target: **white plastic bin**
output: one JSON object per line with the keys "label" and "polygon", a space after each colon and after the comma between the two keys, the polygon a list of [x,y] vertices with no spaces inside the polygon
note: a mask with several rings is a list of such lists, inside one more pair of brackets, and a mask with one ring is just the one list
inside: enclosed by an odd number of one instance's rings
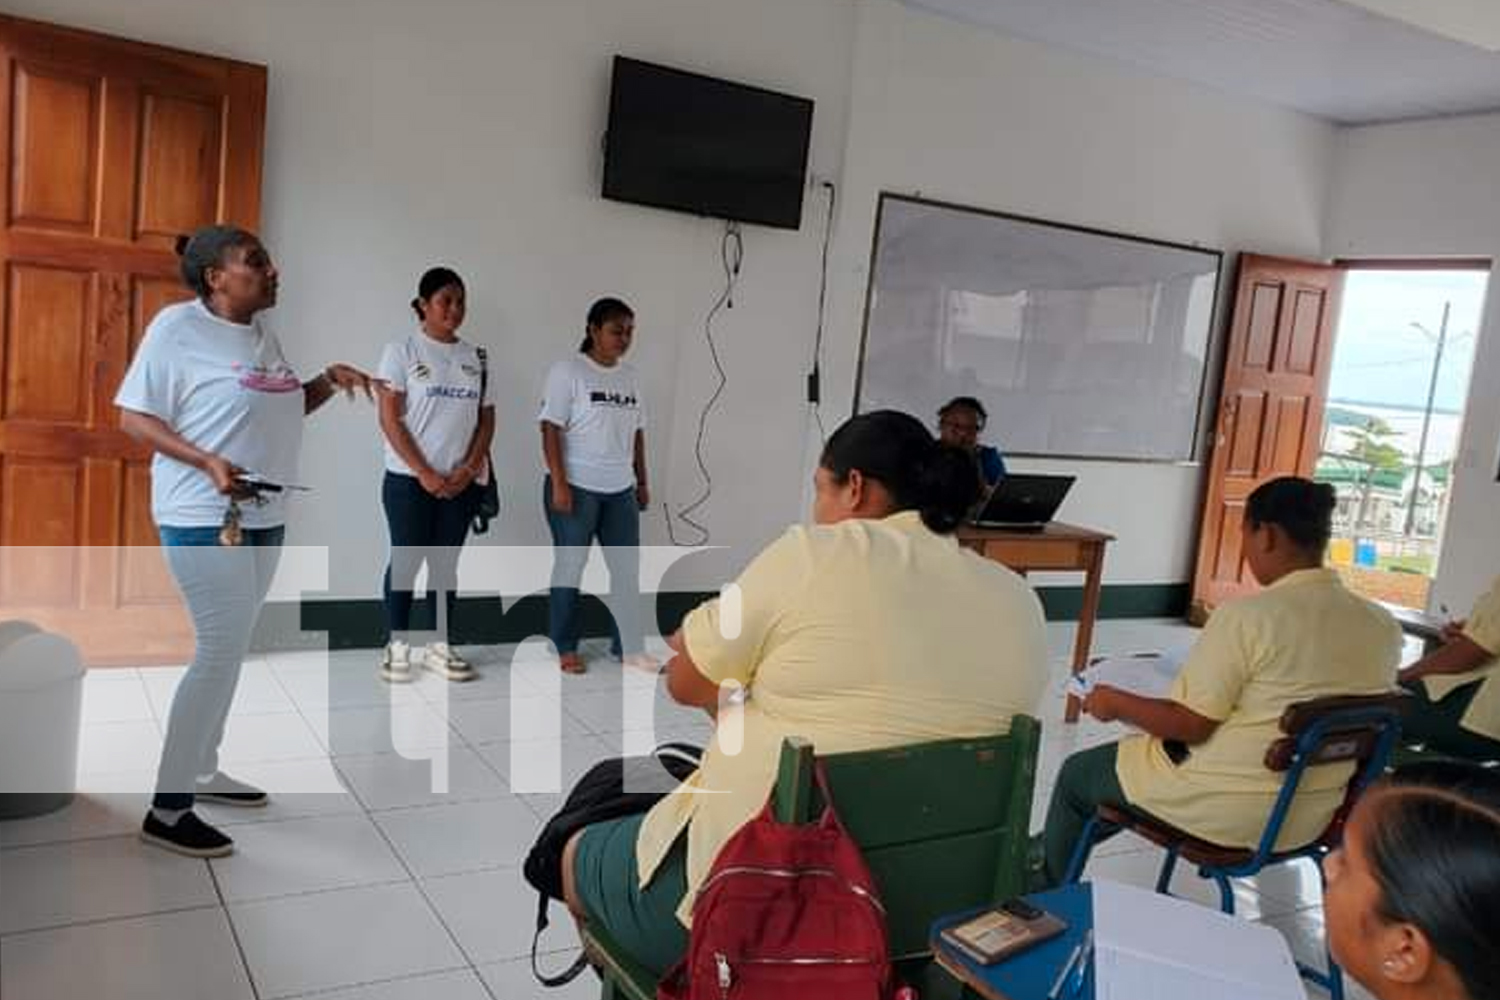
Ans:
{"label": "white plastic bin", "polygon": [[29,622],[12,621],[0,623],[0,820],[35,816],[58,809],[70,803],[76,788],[84,670],[77,648],[62,636],[45,633]]}

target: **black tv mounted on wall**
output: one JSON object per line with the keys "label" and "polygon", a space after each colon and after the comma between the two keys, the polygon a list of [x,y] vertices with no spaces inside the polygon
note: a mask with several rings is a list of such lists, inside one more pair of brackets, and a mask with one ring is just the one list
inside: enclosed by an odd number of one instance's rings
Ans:
{"label": "black tv mounted on wall", "polygon": [[793,230],[800,227],[814,103],[810,100],[617,56],[614,65],[602,191],[604,198]]}

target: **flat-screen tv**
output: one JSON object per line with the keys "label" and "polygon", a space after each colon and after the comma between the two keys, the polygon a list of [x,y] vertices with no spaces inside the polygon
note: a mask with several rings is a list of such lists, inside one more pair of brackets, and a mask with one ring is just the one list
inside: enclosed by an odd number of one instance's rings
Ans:
{"label": "flat-screen tv", "polygon": [[813,101],[622,57],[615,57],[602,191],[605,198],[793,230],[800,226],[813,111]]}

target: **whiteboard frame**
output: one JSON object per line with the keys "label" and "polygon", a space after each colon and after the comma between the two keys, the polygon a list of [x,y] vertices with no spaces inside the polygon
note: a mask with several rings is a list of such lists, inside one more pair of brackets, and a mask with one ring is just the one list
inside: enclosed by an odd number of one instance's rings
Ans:
{"label": "whiteboard frame", "polygon": [[879,193],[872,235],[860,341],[856,368],[852,416],[860,413],[873,299],[878,268],[881,230],[887,201],[944,209],[1073,232],[1210,255],[1216,258],[1215,285],[1198,396],[1197,414],[1188,459],[1168,458],[1117,457],[1047,452],[1006,451],[1006,455],[1020,458],[1196,467],[1204,464],[1203,446],[1209,413],[1217,410],[1207,406],[1211,371],[1223,365],[1218,340],[1222,325],[1220,312],[1223,302],[1226,252],[1221,249],[1081,225],[897,192],[883,190]]}

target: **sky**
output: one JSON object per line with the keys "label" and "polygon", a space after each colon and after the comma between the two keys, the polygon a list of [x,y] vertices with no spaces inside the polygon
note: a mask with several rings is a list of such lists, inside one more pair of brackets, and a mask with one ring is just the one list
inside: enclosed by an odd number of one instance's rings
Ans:
{"label": "sky", "polygon": [[[1347,274],[1337,335],[1329,395],[1332,400],[1356,401],[1373,405],[1422,408],[1425,404],[1435,349],[1435,336],[1440,329],[1445,301],[1452,303],[1446,347],[1438,381],[1435,410],[1460,411],[1467,397],[1477,332],[1480,326],[1489,274],[1481,271],[1390,271],[1356,270]],[[1415,322],[1433,333],[1432,338],[1412,326]]]}

